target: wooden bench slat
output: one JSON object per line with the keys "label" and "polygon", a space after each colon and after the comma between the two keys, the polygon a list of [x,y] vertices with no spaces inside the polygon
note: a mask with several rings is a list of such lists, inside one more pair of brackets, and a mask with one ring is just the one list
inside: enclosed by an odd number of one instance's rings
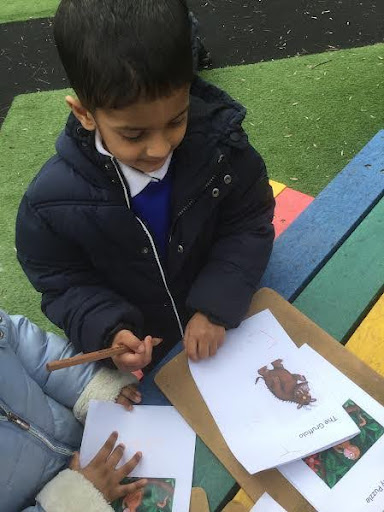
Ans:
{"label": "wooden bench slat", "polygon": [[384,293],[376,303],[351,337],[347,343],[346,347],[381,375],[384,376]]}
{"label": "wooden bench slat", "polygon": [[269,180],[269,182],[273,190],[273,194],[275,198],[286,188],[286,185],[275,181],[273,180]]}
{"label": "wooden bench slat", "polygon": [[275,236],[276,238],[281,235],[308,206],[313,202],[314,198],[310,196],[286,187],[276,198],[276,203],[275,214],[273,222],[275,229]]}
{"label": "wooden bench slat", "polygon": [[384,130],[381,130],[344,169],[316,198],[275,242],[270,262],[260,285],[274,289],[287,300],[293,301],[355,229],[384,194]]}
{"label": "wooden bench slat", "polygon": [[326,264],[294,302],[297,308],[339,341],[344,342],[369,309],[372,303],[382,291],[384,284],[384,198],[374,208],[348,239]]}

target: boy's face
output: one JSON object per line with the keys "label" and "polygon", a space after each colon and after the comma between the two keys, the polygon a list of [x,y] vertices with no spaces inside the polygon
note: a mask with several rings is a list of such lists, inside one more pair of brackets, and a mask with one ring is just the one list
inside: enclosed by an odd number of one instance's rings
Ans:
{"label": "boy's face", "polygon": [[187,128],[189,101],[189,85],[176,90],[170,96],[151,101],[141,100],[127,107],[119,109],[97,109],[93,115],[81,106],[80,102],[67,96],[67,102],[85,129],[90,130],[98,129],[101,135],[105,149],[123,163],[145,173],[152,172],[161,168],[169,155],[183,140]]}

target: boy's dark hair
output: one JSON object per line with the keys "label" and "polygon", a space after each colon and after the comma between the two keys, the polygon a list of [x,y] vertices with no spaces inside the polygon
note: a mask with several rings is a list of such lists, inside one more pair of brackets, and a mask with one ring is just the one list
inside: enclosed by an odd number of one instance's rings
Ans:
{"label": "boy's dark hair", "polygon": [[61,0],[54,22],[54,37],[60,57],[71,85],[82,103],[89,110],[93,111],[97,108],[118,108],[130,105],[142,97],[149,100],[168,95],[178,88],[192,81],[193,71],[190,26],[187,6],[184,0]]}

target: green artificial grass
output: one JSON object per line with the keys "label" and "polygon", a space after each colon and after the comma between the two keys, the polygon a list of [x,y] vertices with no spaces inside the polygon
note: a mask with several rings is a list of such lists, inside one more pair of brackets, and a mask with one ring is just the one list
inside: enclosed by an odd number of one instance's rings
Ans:
{"label": "green artificial grass", "polygon": [[213,70],[206,74],[206,78],[227,91],[247,107],[248,113],[244,126],[248,133],[251,141],[265,159],[270,176],[275,180],[310,195],[317,195],[336,174],[344,168],[347,163],[384,125],[384,44],[299,57],[250,65]]}
{"label": "green artificial grass", "polygon": [[39,18],[53,16],[59,4],[59,0],[2,0],[0,4],[0,23],[26,20],[32,18]]}
{"label": "green artificial grass", "polygon": [[[383,126],[384,44],[374,46],[223,69],[205,72],[204,77],[223,88],[247,106],[248,114],[245,124],[251,141],[265,158],[271,178],[307,194],[316,195]],[[54,151],[54,142],[65,121],[68,112],[63,98],[68,91],[55,91],[18,96],[15,100],[3,125],[0,140],[0,214],[2,233],[0,240],[0,306],[9,311],[23,313],[44,327],[49,326],[48,322],[39,311],[39,295],[32,289],[18,265],[14,248],[14,227],[16,211],[23,192],[40,167]]]}
{"label": "green artificial grass", "polygon": [[40,296],[29,283],[17,261],[14,243],[15,220],[19,203],[23,193],[34,176],[41,166],[55,151],[54,146],[55,140],[63,127],[68,110],[63,97],[71,91],[63,90],[44,93],[37,93],[18,96],[14,101],[0,132],[0,187],[0,223],[2,234],[0,238],[0,307],[11,313],[16,313],[25,315],[45,329],[52,329],[53,327],[40,310]]}

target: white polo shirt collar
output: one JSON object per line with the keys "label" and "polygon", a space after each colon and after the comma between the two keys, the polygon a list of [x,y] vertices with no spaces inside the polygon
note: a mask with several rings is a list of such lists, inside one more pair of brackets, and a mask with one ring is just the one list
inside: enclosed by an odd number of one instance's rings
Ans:
{"label": "white polo shirt collar", "polygon": [[[162,167],[159,169],[150,173],[145,173],[137,170],[118,161],[121,170],[129,186],[131,198],[137,196],[151,181],[161,181],[167,174],[172,157],[172,153],[171,153]],[[96,130],[95,137],[95,147],[100,154],[111,157],[113,156],[104,148],[99,130]]]}

